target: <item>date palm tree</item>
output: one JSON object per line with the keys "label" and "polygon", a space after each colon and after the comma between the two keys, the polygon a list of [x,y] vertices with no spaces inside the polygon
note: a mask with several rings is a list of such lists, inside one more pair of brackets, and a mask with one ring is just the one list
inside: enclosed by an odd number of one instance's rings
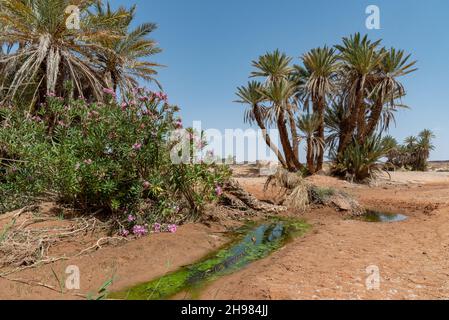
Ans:
{"label": "date palm tree", "polygon": [[[337,91],[336,76],[339,69],[339,64],[335,53],[335,49],[330,48],[326,47],[313,49],[301,57],[304,65],[304,70],[297,66],[297,74],[304,77],[304,82],[302,90],[304,92],[306,104],[310,100],[313,105],[313,111],[317,116],[319,124],[316,134],[317,140],[325,141],[325,113],[328,98]],[[323,148],[318,150],[316,168],[314,171],[320,171],[323,169],[324,157],[324,144],[320,144]]]}
{"label": "date palm tree", "polygon": [[265,85],[262,91],[264,98],[271,104],[268,110],[268,117],[276,123],[279,133],[287,169],[291,171],[297,171],[303,169],[303,165],[299,162],[299,137],[296,129],[295,114],[297,107],[294,97],[296,92],[296,85],[292,80],[293,67],[291,65],[292,58],[283,53],[276,49],[275,51],[261,56],[251,64],[256,68],[251,74],[251,77],[261,77],[265,79]]}
{"label": "date palm tree", "polygon": [[[108,43],[121,36],[120,31],[116,27],[126,18],[122,15],[110,16],[107,20],[100,16],[90,16],[87,10],[95,2],[88,0],[3,0],[0,5],[0,24],[3,30],[0,36],[0,42],[4,42],[17,44],[18,48],[13,53],[2,58],[0,62],[4,67],[13,70],[14,75],[10,83],[1,85],[8,88],[5,98],[11,100],[32,87],[32,101],[42,101],[48,92],[62,94],[64,81],[71,80],[80,96],[88,89],[96,99],[101,99],[104,83],[98,75],[100,62],[96,58],[96,53],[108,51],[101,43]],[[80,23],[79,28],[68,27],[67,22],[69,16],[65,11],[70,4],[79,7]]]}
{"label": "date palm tree", "polygon": [[286,166],[285,160],[282,154],[279,150],[275,143],[272,141],[270,136],[267,131],[266,125],[268,110],[265,106],[262,105],[265,99],[263,93],[263,86],[260,82],[254,81],[250,81],[247,86],[243,86],[238,88],[236,93],[239,98],[236,102],[246,104],[250,106],[245,113],[245,122],[252,123],[256,122],[262,131],[262,133],[266,143],[276,155],[282,166]]}
{"label": "date palm tree", "polygon": [[251,77],[261,77],[266,78],[266,82],[277,82],[283,79],[288,79],[292,72],[294,68],[290,65],[292,58],[287,56],[285,53],[281,53],[278,49],[273,52],[269,52],[264,55],[260,56],[259,59],[252,62],[253,66],[256,70],[251,73]]}
{"label": "date palm tree", "polygon": [[315,113],[313,114],[308,113],[303,115],[298,119],[297,123],[298,127],[303,134],[302,138],[306,140],[307,163],[307,167],[310,174],[314,174],[317,169],[315,166],[315,159],[321,156],[321,152],[324,148],[324,139],[315,135],[317,131],[321,125],[321,120],[318,114]]}
{"label": "date palm tree", "polygon": [[358,32],[355,35],[343,38],[343,44],[335,46],[339,52],[339,59],[342,63],[340,70],[340,76],[341,85],[346,95],[345,100],[349,110],[349,117],[345,120],[338,150],[339,154],[350,144],[355,134],[359,143],[363,136],[366,124],[365,119],[367,106],[365,100],[367,97],[367,88],[372,78],[373,72],[378,69],[386,53],[377,51],[380,41],[371,42],[366,35],[363,38]]}
{"label": "date palm tree", "polygon": [[[296,87],[293,83],[286,79],[280,79],[282,80],[267,83],[267,85],[262,91],[264,98],[271,104],[268,110],[269,114],[269,118],[274,119],[278,128],[281,142],[284,151],[287,168],[291,171],[297,171],[303,169],[303,165],[299,162],[299,156],[296,152],[297,148],[299,145],[299,137],[296,130],[296,125],[292,108],[293,106],[291,100],[295,94]],[[289,125],[290,127],[290,134],[289,132]],[[292,140],[290,140],[290,135]]]}
{"label": "date palm tree", "polygon": [[[373,90],[375,99],[371,108],[369,117],[367,120],[367,125],[366,129],[362,134],[362,141],[373,134],[381,121],[381,117],[383,112],[387,115],[386,120],[388,120],[388,112],[392,112],[398,107],[406,107],[396,102],[406,94],[403,84],[398,81],[398,78],[416,71],[418,69],[412,67],[416,64],[416,61],[409,62],[410,55],[405,56],[404,51],[392,48],[387,51],[383,50],[385,53],[377,71],[374,76],[374,86]],[[384,121],[384,128],[388,128],[388,121]]]}
{"label": "date palm tree", "polygon": [[120,27],[123,36],[101,44],[109,50],[97,52],[97,58],[101,63],[105,81],[114,91],[119,90],[123,94],[129,91],[132,87],[136,87],[139,79],[151,82],[155,82],[160,88],[160,85],[154,76],[157,75],[156,67],[160,67],[161,65],[147,60],[147,58],[161,52],[155,41],[147,37],[157,29],[157,25],[153,23],[143,23],[130,30],[130,25],[135,16],[136,6],[132,6],[129,10],[121,6],[113,12],[108,1],[105,5],[101,1],[97,1],[94,7],[94,15],[106,19],[110,19],[118,15],[122,15],[126,17]]}
{"label": "date palm tree", "polygon": [[426,129],[419,133],[419,139],[417,145],[418,162],[416,167],[418,167],[415,169],[422,171],[426,171],[428,167],[428,160],[430,156],[431,150],[432,152],[435,148],[434,144],[433,146],[432,140],[436,137],[434,133],[430,130]]}

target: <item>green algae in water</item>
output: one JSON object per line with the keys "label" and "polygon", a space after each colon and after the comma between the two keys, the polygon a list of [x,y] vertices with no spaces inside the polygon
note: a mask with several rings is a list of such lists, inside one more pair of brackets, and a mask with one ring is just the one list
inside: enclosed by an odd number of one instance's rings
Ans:
{"label": "green algae in water", "polygon": [[363,215],[363,220],[367,222],[384,223],[399,222],[407,220],[409,218],[406,216],[401,214],[397,214],[381,212],[378,211],[368,210],[364,216]]}
{"label": "green algae in water", "polygon": [[195,264],[184,267],[173,273],[147,283],[139,285],[124,291],[110,294],[109,298],[114,299],[137,300],[156,300],[167,299],[181,292],[190,292],[193,298],[196,291],[197,292],[206,284],[220,277],[234,272],[257,260],[267,257],[271,253],[280,248],[288,241],[293,238],[301,235],[306,232],[309,227],[304,221],[281,220],[277,220],[258,225],[250,225],[238,231],[238,240],[214,254]]}

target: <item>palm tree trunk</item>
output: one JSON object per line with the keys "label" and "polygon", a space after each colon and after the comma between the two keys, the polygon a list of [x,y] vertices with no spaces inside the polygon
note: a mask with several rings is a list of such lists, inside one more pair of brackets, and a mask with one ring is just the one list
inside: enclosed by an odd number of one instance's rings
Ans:
{"label": "palm tree trunk", "polygon": [[356,98],[352,106],[351,110],[351,114],[347,122],[344,126],[344,131],[341,136],[340,144],[337,152],[341,155],[350,143],[354,134],[355,128],[356,130],[359,118],[359,114],[361,111],[361,107],[363,103],[365,83],[365,75],[359,81],[357,87]]}
{"label": "palm tree trunk", "polygon": [[363,137],[363,141],[374,133],[379,122],[382,114],[383,106],[382,99],[383,98],[379,97],[376,102],[376,103],[371,112],[370,117],[368,121],[368,125],[367,125],[365,133]]}
{"label": "palm tree trunk", "polygon": [[295,156],[299,163],[299,137],[296,128],[296,124],[294,119],[294,115],[290,107],[287,109],[289,116],[289,121],[292,139],[293,139],[292,146],[293,144],[293,152]]}
{"label": "palm tree trunk", "polygon": [[293,150],[290,144],[288,131],[286,125],[285,115],[283,110],[279,110],[277,117],[277,123],[280,136],[281,143],[284,151],[287,168],[290,171],[294,172],[302,169],[304,167],[299,162],[293,153]]}
{"label": "palm tree trunk", "polygon": [[308,137],[307,140],[307,164],[308,170],[310,174],[314,174],[315,172],[315,167],[313,154],[313,150],[312,137]]}
{"label": "palm tree trunk", "polygon": [[253,110],[255,118],[255,119],[259,127],[261,128],[262,132],[264,138],[266,143],[275,154],[283,167],[287,167],[286,162],[280,151],[274,143],[272,142],[265,125],[262,119],[262,115],[261,114],[258,106],[257,105],[253,107]]}
{"label": "palm tree trunk", "polygon": [[362,102],[360,106],[360,108],[358,112],[357,127],[357,139],[360,144],[362,144],[363,143],[366,132],[366,124],[365,119],[366,111],[366,107],[365,103]]}
{"label": "palm tree trunk", "polygon": [[324,160],[324,152],[325,130],[325,125],[324,121],[325,115],[325,106],[324,99],[320,98],[319,102],[317,104],[318,108],[317,109],[320,124],[318,128],[317,135],[320,140],[324,142],[321,146],[321,143],[318,151],[317,158],[316,172],[320,172],[323,168]]}

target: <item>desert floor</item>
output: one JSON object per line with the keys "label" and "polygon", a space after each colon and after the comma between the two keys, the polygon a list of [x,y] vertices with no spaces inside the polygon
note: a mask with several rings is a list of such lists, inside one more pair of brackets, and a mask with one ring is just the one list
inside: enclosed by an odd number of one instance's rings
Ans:
{"label": "desert floor", "polygon": [[[367,208],[405,214],[410,218],[406,221],[395,223],[371,223],[348,219],[331,208],[314,209],[297,216],[305,218],[312,226],[311,231],[304,236],[293,241],[267,258],[256,262],[238,272],[215,281],[203,290],[200,298],[205,299],[427,299],[449,299],[449,172],[416,173],[412,172],[398,172],[382,178],[374,185],[358,185],[324,176],[317,176],[310,178],[317,185],[340,189],[354,196]],[[79,293],[95,292],[106,280],[115,275],[115,281],[111,289],[118,290],[147,281],[194,262],[229,241],[223,233],[237,222],[231,221],[221,221],[206,225],[202,224],[191,224],[183,226],[176,234],[158,234],[132,241],[119,242],[68,260],[62,260],[36,268],[28,269],[8,275],[9,280],[0,278],[0,299],[80,299]],[[236,175],[242,186],[262,200],[271,200],[275,195],[262,189],[266,178],[258,177],[256,169],[241,167]],[[57,289],[68,265],[77,265],[81,273],[81,290],[62,294]],[[99,235],[87,234],[81,238],[56,245],[54,251],[70,256],[92,245]],[[366,283],[369,275],[366,269],[371,266],[378,266],[381,281],[379,290],[367,290]],[[0,216],[0,230],[5,226],[15,213]],[[12,268],[2,268],[0,274]]]}

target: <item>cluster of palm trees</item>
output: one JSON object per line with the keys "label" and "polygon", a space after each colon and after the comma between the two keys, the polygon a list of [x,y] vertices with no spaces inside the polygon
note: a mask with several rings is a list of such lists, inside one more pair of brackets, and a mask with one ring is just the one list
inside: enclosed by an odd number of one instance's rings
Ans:
{"label": "cluster of palm trees", "polygon": [[405,139],[403,145],[400,145],[397,140],[390,136],[386,136],[384,139],[385,144],[389,145],[389,152],[387,153],[388,163],[392,169],[402,168],[417,171],[426,171],[428,168],[428,161],[430,154],[435,148],[432,141],[435,137],[435,134],[430,130],[426,129],[421,131],[418,136],[410,136]]}
{"label": "cluster of palm trees", "polygon": [[[155,42],[147,37],[157,28],[154,23],[145,23],[131,29],[131,23],[135,15],[135,7],[112,9],[110,5],[99,0],[0,0],[0,101],[18,104],[22,102],[28,103],[33,111],[49,93],[61,96],[73,95],[92,100],[101,100],[104,95],[103,89],[106,87],[123,93],[137,85],[139,79],[154,81],[158,64],[147,61],[148,57],[161,51]],[[70,6],[76,6],[79,20],[79,27],[72,27],[68,22],[71,12],[66,10]]]}
{"label": "cluster of palm trees", "polygon": [[[397,109],[405,106],[401,103],[401,98],[407,93],[399,78],[416,70],[414,66],[417,61],[410,61],[410,55],[406,55],[404,51],[381,46],[381,41],[372,41],[358,33],[342,39],[342,44],[331,47],[326,46],[314,49],[300,57],[301,65],[292,64],[293,59],[278,50],[267,53],[252,63],[254,69],[250,78],[259,78],[237,89],[238,102],[250,105],[245,115],[245,121],[254,122],[262,129],[267,143],[277,156],[281,164],[290,171],[307,171],[311,174],[322,171],[325,153],[327,149],[335,163],[341,163],[347,148],[356,145],[365,145],[374,137],[387,130],[394,119],[394,114]],[[275,125],[279,131],[282,152],[270,138],[267,128]],[[300,162],[299,146],[303,139],[306,143],[307,166]]]}

